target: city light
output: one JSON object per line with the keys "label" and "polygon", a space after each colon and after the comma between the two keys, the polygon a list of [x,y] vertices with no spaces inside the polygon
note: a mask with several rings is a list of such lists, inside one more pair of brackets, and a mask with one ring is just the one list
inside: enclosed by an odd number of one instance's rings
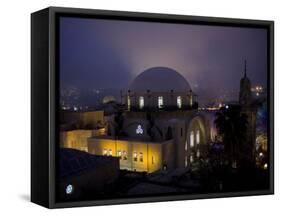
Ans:
{"label": "city light", "polygon": [[71,194],[73,191],[73,187],[70,183],[68,186],[67,184],[66,190],[65,188],[66,194]]}

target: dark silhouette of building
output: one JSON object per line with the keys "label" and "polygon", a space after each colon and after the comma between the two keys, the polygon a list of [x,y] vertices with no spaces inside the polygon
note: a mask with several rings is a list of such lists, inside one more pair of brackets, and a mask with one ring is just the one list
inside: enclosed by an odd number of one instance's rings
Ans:
{"label": "dark silhouette of building", "polygon": [[246,135],[243,143],[241,143],[239,153],[239,157],[238,159],[241,166],[244,167],[253,165],[255,161],[255,151],[256,129],[256,121],[257,107],[253,100],[252,96],[251,87],[251,82],[249,78],[247,76],[247,63],[245,59],[244,68],[244,76],[240,81],[239,103],[241,107],[241,112],[242,114],[246,114],[247,118],[247,124]]}

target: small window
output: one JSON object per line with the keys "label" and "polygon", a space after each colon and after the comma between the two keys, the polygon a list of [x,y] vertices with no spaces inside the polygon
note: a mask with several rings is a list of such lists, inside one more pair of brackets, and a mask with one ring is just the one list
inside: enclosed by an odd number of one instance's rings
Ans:
{"label": "small window", "polygon": [[196,144],[199,144],[200,142],[200,131],[198,129],[196,132]]}
{"label": "small window", "polygon": [[135,150],[133,153],[133,159],[136,163],[137,159],[137,152]]}
{"label": "small window", "polygon": [[125,151],[123,151],[123,160],[127,160],[127,152]]}
{"label": "small window", "polygon": [[200,150],[198,149],[196,153],[197,158],[201,157],[200,156]]}
{"label": "small window", "polygon": [[190,106],[194,105],[193,104],[193,97],[194,96],[190,95]]}
{"label": "small window", "polygon": [[185,151],[187,151],[187,141],[186,139],[185,146]]}
{"label": "small window", "polygon": [[121,150],[118,150],[117,152],[117,156],[121,158],[122,154]]}
{"label": "small window", "polygon": [[107,149],[103,149],[103,155],[106,156],[107,156],[108,153]]}
{"label": "small window", "polygon": [[140,162],[143,162],[143,153],[141,152],[140,151],[139,156]]}
{"label": "small window", "polygon": [[188,163],[187,156],[185,156],[185,167],[187,167]]}
{"label": "small window", "polygon": [[128,111],[130,111],[131,103],[131,101],[130,96],[127,96],[127,107]]}
{"label": "small window", "polygon": [[177,99],[177,107],[180,109],[182,106],[182,100],[181,96],[178,96]]}
{"label": "small window", "polygon": [[108,154],[108,156],[112,156],[112,151],[113,150],[109,149]]}
{"label": "small window", "polygon": [[143,134],[143,130],[141,125],[138,125],[136,129],[136,134]]}
{"label": "small window", "polygon": [[144,98],[145,97],[141,96],[139,98],[139,108],[142,109],[143,109],[144,105]]}
{"label": "small window", "polygon": [[159,109],[163,108],[163,96],[159,96],[158,99],[158,107]]}
{"label": "small window", "polygon": [[190,133],[190,147],[193,147],[194,145],[194,133],[192,130]]}
{"label": "small window", "polygon": [[193,163],[194,159],[192,154],[190,157],[190,163]]}
{"label": "small window", "polygon": [[152,155],[152,158],[151,163],[154,164],[154,157]]}

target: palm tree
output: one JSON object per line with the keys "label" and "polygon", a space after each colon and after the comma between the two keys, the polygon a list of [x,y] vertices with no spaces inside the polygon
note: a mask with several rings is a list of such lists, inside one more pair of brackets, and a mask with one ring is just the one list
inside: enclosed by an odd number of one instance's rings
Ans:
{"label": "palm tree", "polygon": [[216,117],[215,122],[217,130],[218,130],[218,134],[221,135],[223,141],[226,154],[229,161],[232,166],[236,166],[237,159],[239,159],[239,155],[243,152],[240,151],[243,149],[243,144],[245,144],[245,141],[247,133],[247,127],[248,123],[247,119],[247,115],[241,112],[241,107],[239,106],[232,106],[227,109],[225,108],[221,109],[220,112],[216,113]]}

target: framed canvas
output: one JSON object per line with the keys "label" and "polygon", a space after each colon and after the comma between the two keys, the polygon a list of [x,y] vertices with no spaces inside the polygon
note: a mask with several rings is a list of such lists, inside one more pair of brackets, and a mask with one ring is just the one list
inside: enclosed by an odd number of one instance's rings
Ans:
{"label": "framed canvas", "polygon": [[163,201],[274,194],[273,105],[274,25],[272,21],[220,18],[83,9],[51,7],[31,14],[31,88],[32,106],[31,181],[31,201],[49,208]]}

